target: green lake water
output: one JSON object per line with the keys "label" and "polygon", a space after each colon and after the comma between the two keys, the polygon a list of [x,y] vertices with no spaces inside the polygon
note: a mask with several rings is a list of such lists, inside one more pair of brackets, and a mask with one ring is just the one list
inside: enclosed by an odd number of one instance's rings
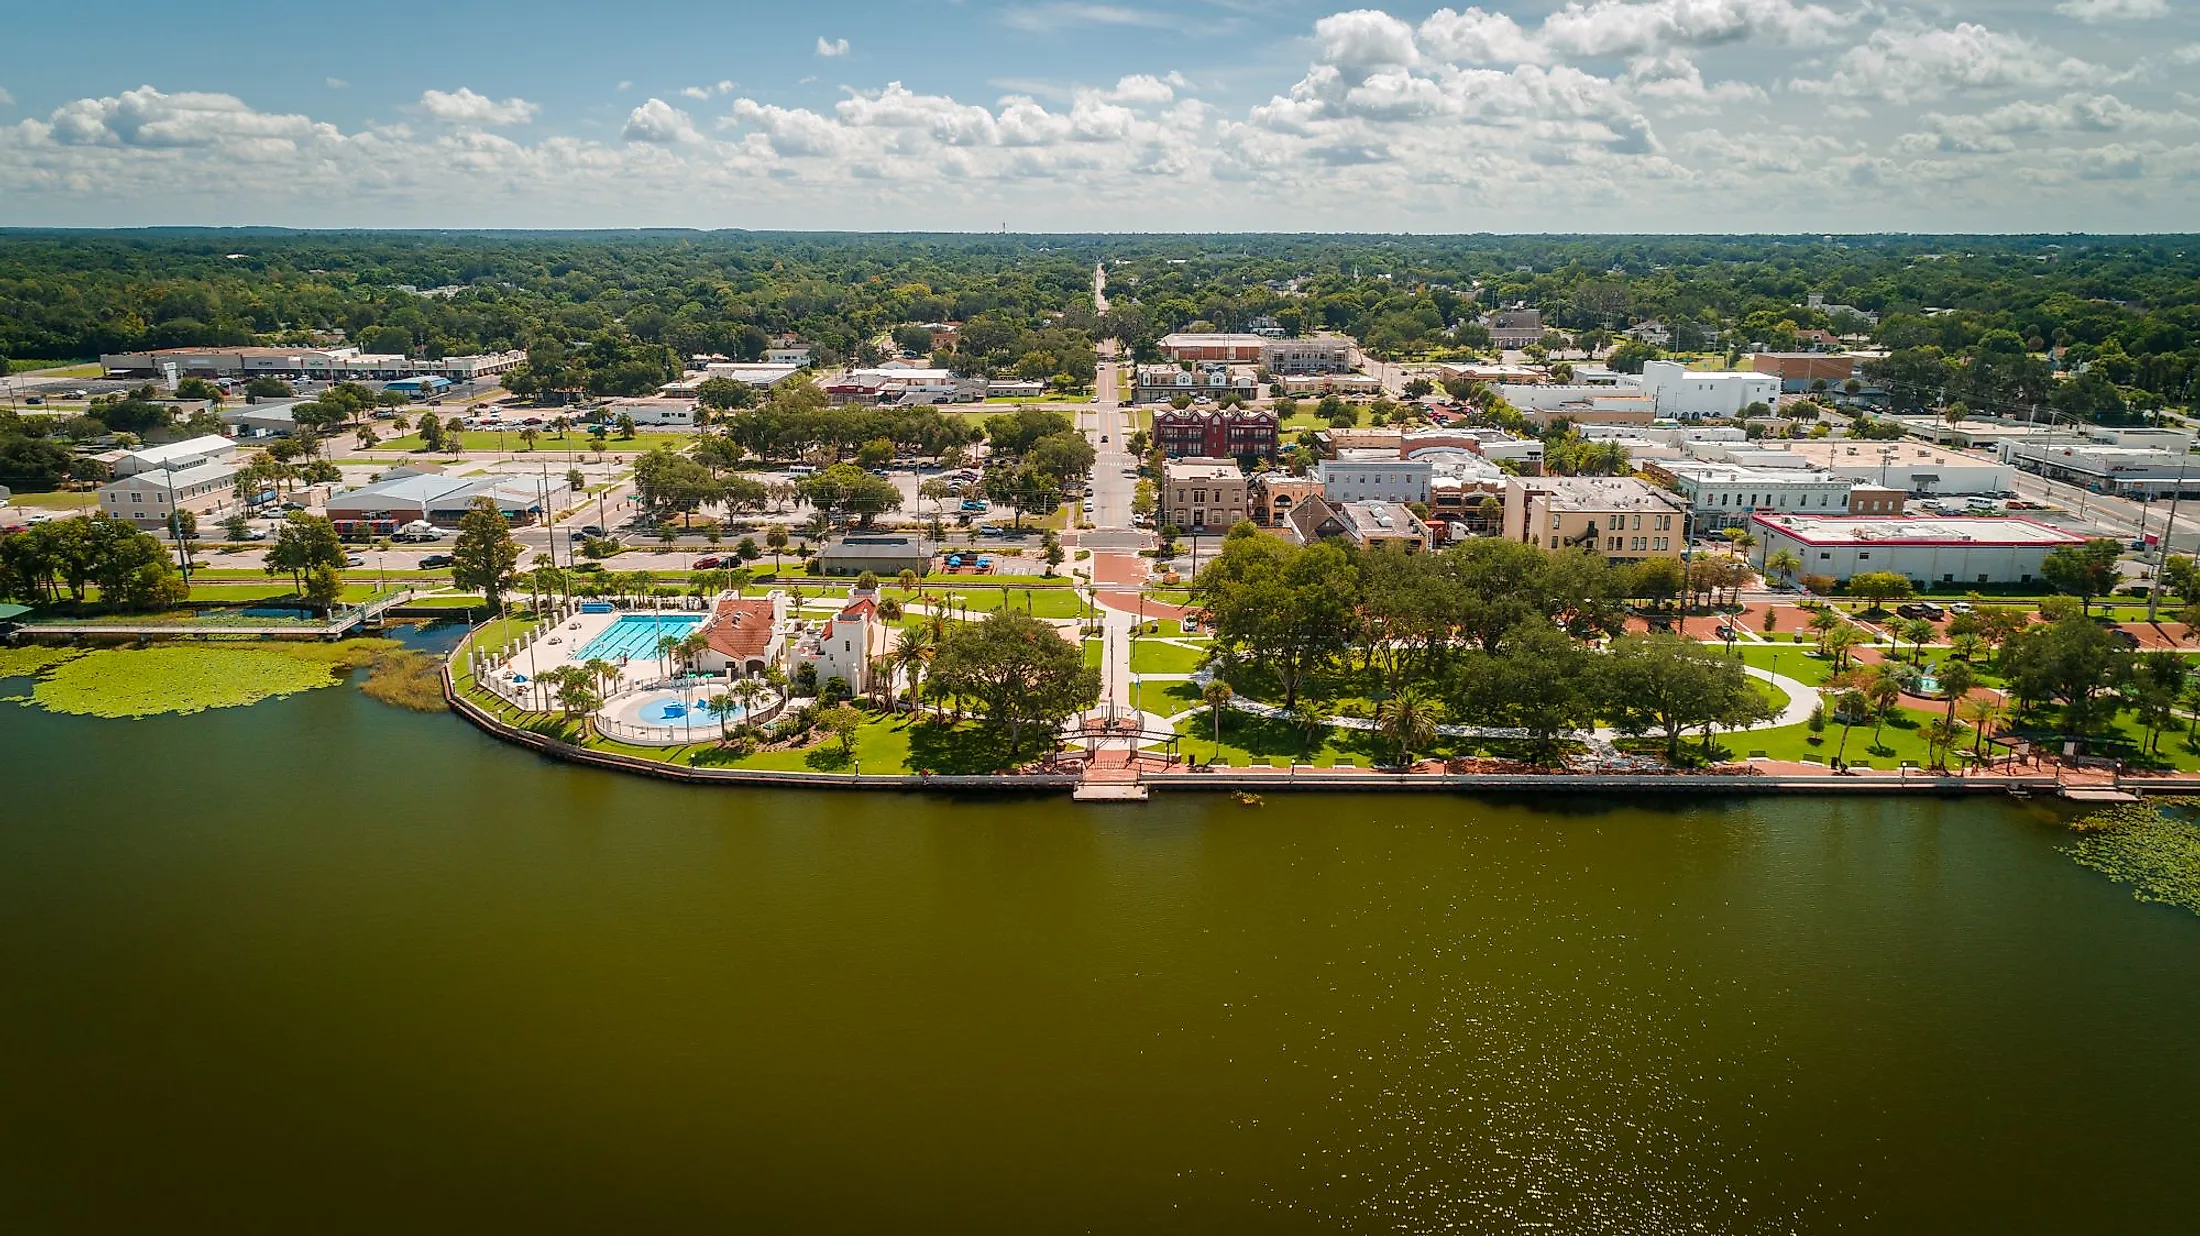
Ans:
{"label": "green lake water", "polygon": [[1996,801],[1774,799],[1652,802],[1275,795],[1258,810],[1215,796],[1162,796],[1146,806],[692,789],[558,766],[486,739],[453,718],[387,710],[347,687],[198,716],[117,723],[0,706],[0,1232],[781,1232],[2173,1232],[2200,1226],[2200,916],[2151,904],[2067,859],[2054,810]]}

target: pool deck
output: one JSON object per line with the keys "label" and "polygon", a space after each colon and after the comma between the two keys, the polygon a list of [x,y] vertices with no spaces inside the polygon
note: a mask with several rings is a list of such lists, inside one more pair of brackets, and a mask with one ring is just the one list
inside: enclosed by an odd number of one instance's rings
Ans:
{"label": "pool deck", "polygon": [[[612,613],[574,613],[529,646],[521,649],[506,668],[530,679],[565,665],[577,664],[582,660],[581,651],[624,616],[649,616],[660,611],[641,610]],[[654,655],[630,657],[610,695],[662,677],[664,667]],[[667,617],[680,616],[682,611],[662,611]],[[702,617],[691,613],[685,616]]]}

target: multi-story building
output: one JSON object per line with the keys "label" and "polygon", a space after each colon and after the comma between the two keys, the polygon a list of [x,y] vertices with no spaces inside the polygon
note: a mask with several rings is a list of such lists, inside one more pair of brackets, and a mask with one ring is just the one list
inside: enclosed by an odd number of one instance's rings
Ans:
{"label": "multi-story building", "polygon": [[1273,411],[1248,408],[1183,409],[1165,408],[1154,412],[1152,433],[1155,442],[1169,458],[1203,457],[1237,459],[1249,456],[1258,459],[1274,459],[1278,450],[1279,422]]}
{"label": "multi-story building", "polygon": [[791,648],[791,658],[797,671],[805,665],[814,668],[821,690],[837,677],[853,694],[862,695],[873,690],[873,673],[887,672],[880,666],[888,649],[887,625],[878,618],[876,593],[856,592],[835,616],[798,635]]}
{"label": "multi-story building", "polygon": [[181,469],[207,462],[230,462],[237,449],[235,441],[218,434],[206,434],[167,444],[106,453],[96,457],[107,464],[111,473],[119,477],[145,472]]}
{"label": "multi-story building", "polygon": [[1249,481],[1248,500],[1250,519],[1264,527],[1279,527],[1284,525],[1292,509],[1322,492],[1320,482],[1310,476],[1293,475],[1287,472],[1271,470],[1253,474]]}
{"label": "multi-story building", "polygon": [[1504,536],[1553,550],[1579,545],[1616,562],[1682,557],[1687,535],[1685,505],[1676,495],[1634,478],[1582,477],[1513,478],[1506,486]]}
{"label": "multi-story building", "polygon": [[1642,390],[1651,396],[1660,417],[1690,421],[1706,417],[1735,417],[1756,402],[1776,407],[1781,391],[1781,378],[1770,374],[1735,371],[1696,371],[1673,361],[1649,361],[1643,366]]}
{"label": "multi-story building", "polygon": [[1488,329],[1493,344],[1501,348],[1516,349],[1542,342],[1544,327],[1539,310],[1521,307],[1490,313],[1482,323]]}
{"label": "multi-story building", "polygon": [[1259,335],[1243,333],[1180,333],[1164,336],[1157,345],[1162,355],[1173,361],[1214,362],[1229,364],[1254,364],[1260,361],[1263,347],[1271,341]]}
{"label": "multi-story building", "polygon": [[139,471],[109,482],[98,489],[99,510],[113,518],[124,519],[143,529],[165,528],[171,511],[186,510],[196,515],[210,515],[226,509],[233,501],[234,479],[238,469],[229,461],[215,458],[174,468]]}
{"label": "multi-story building", "polygon": [[2046,555],[2057,548],[2082,544],[2084,537],[2021,518],[1900,517],[1884,518],[1759,514],[1750,524],[1758,539],[1751,556],[1760,568],[1770,555],[1786,550],[1803,563],[1802,573],[1846,580],[1857,573],[1888,572],[1902,575],[1921,585],[1975,585],[2034,582]]}
{"label": "multi-story building", "polygon": [[1853,481],[1831,472],[1805,468],[1758,468],[1698,460],[1647,461],[1641,466],[1645,474],[1676,489],[1689,503],[1695,531],[1710,531],[1744,525],[1758,512],[1790,512],[1833,515],[1849,511]]}
{"label": "multi-story building", "polygon": [[1260,364],[1273,375],[1291,375],[1343,373],[1352,370],[1353,340],[1338,336],[1316,336],[1269,340],[1261,349]]}
{"label": "multi-story building", "polygon": [[1183,530],[1200,532],[1225,531],[1248,516],[1248,480],[1234,459],[1193,457],[1169,461],[1165,467],[1164,482],[1159,499],[1162,521]]}
{"label": "multi-story building", "polygon": [[1189,369],[1179,365],[1139,365],[1135,369],[1133,400],[1139,403],[1170,401],[1178,395],[1216,399],[1233,394],[1249,400],[1258,396],[1258,386],[1251,372],[1233,373],[1229,366],[1217,363],[1198,363]]}
{"label": "multi-story building", "polygon": [[1323,496],[1332,503],[1373,500],[1403,503],[1428,502],[1433,463],[1428,459],[1405,459],[1394,451],[1343,450],[1334,458],[1320,460],[1313,474],[1321,484]]}

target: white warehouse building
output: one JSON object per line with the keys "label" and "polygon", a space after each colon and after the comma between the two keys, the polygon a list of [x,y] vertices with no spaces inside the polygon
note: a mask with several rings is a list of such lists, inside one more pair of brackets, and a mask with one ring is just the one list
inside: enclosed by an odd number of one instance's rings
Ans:
{"label": "white warehouse building", "polygon": [[2041,562],[2053,549],[2084,544],[2082,537],[2034,521],[2012,518],[1938,518],[1757,514],[1751,521],[1758,540],[1750,556],[1761,570],[1769,557],[1784,550],[1795,555],[1805,575],[1825,575],[1844,581],[1859,573],[1893,572],[1924,586],[2029,583],[2040,577]]}
{"label": "white warehouse building", "polygon": [[1673,361],[1646,361],[1642,375],[1642,388],[1655,402],[1658,416],[1683,420],[1737,416],[1751,404],[1760,402],[1777,408],[1782,387],[1778,375],[1738,371],[1695,371]]}

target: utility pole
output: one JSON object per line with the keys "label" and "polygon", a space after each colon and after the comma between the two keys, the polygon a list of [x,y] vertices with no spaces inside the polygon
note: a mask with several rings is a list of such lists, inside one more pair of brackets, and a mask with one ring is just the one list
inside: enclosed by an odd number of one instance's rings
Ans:
{"label": "utility pole", "polygon": [[[2181,457],[2177,483],[2173,494],[2165,525],[2155,557],[2154,577],[2149,586],[2147,620],[2150,625],[2155,622],[2159,596],[2163,585],[2163,568],[2171,551],[2170,542],[2190,456],[2189,451]],[[2141,535],[2144,540],[2144,509],[2142,508]]]}

